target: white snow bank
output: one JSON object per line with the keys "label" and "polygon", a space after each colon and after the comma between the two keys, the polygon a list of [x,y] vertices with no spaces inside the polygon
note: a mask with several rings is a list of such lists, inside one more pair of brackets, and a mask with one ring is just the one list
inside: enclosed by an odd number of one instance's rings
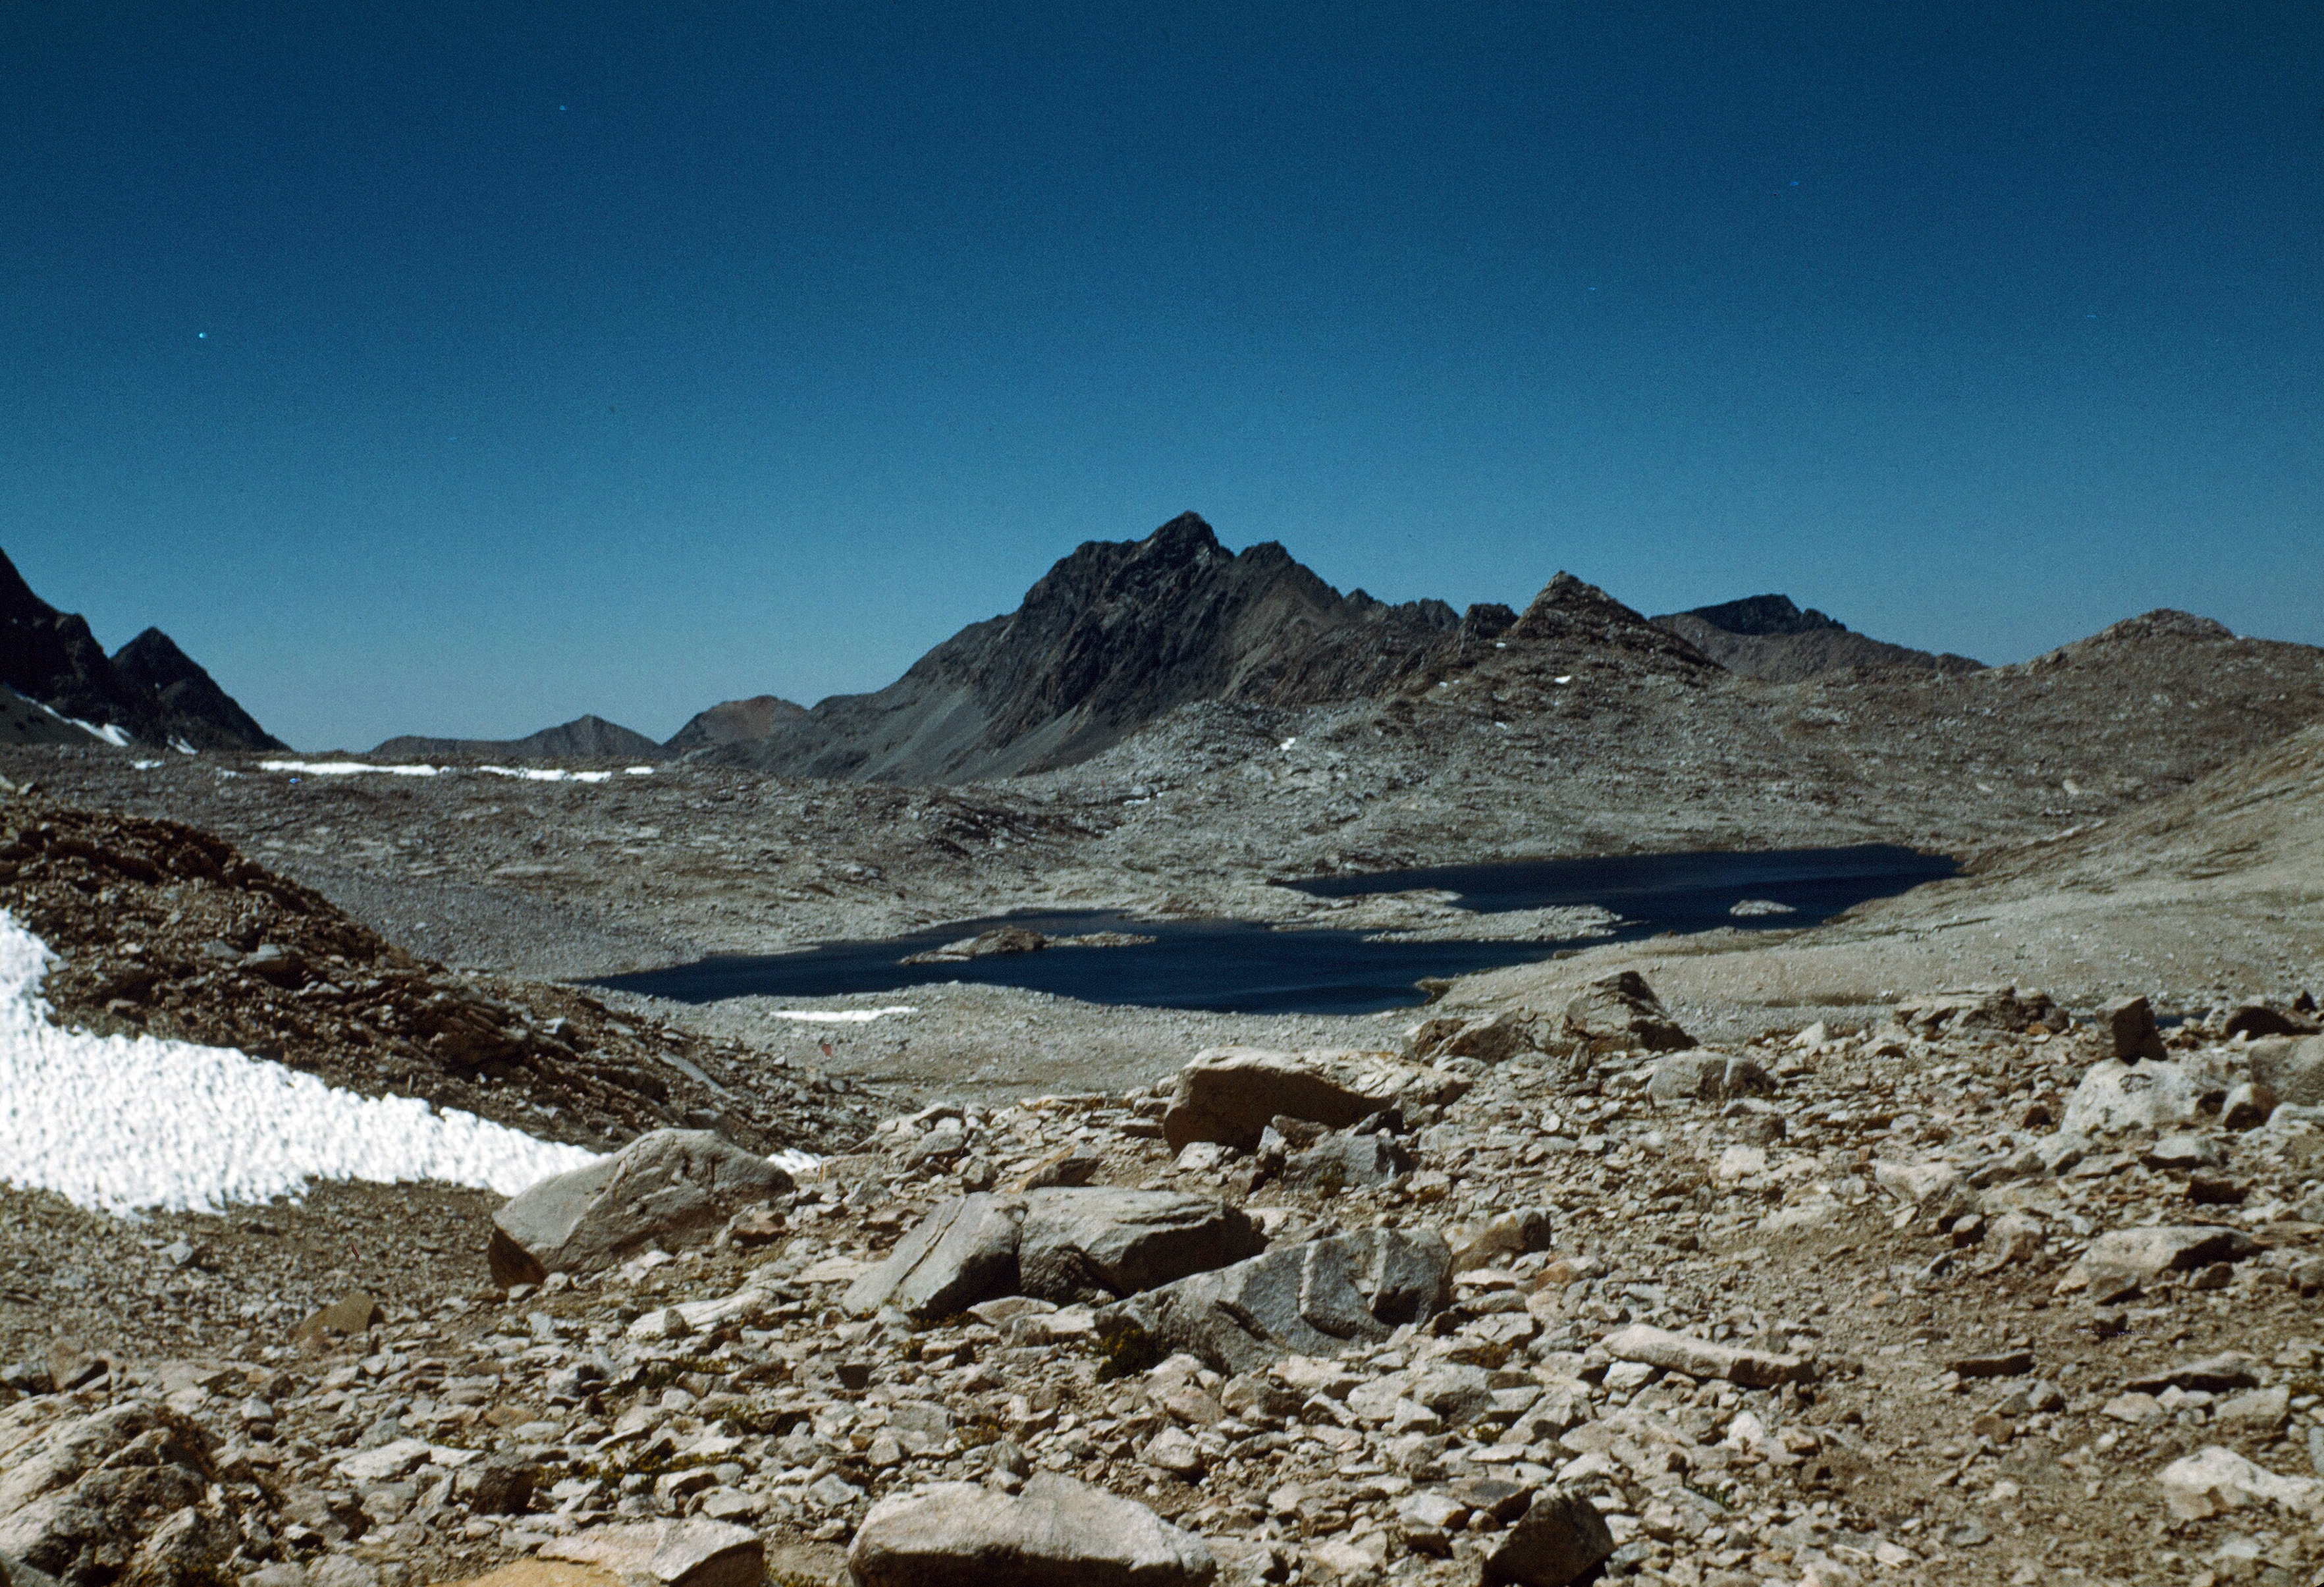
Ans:
{"label": "white snow bank", "polygon": [[123,1213],[146,1209],[210,1210],[302,1192],[309,1177],[389,1182],[431,1180],[515,1194],[540,1178],[586,1165],[595,1155],[579,1148],[549,1143],[456,1110],[436,1113],[416,1098],[370,1099],[334,1088],[314,1076],[231,1050],[152,1038],[102,1037],[51,1025],[37,987],[54,955],[10,914],[0,910],[0,1180],[59,1193],[81,1207]]}
{"label": "white snow bank", "polygon": [[63,717],[69,722],[116,748],[125,748],[131,743],[131,737],[127,731],[116,725],[109,724],[99,724],[76,718]]}
{"label": "white snow bank", "polygon": [[[323,776],[340,776],[370,773],[411,777],[433,777],[462,769],[423,764],[373,763],[351,761],[270,761],[260,762],[263,770]],[[472,769],[479,773],[534,781],[600,783],[609,780],[613,773],[606,770],[571,770],[544,768],[520,768],[482,764]]]}
{"label": "white snow bank", "polygon": [[868,1023],[884,1016],[914,1014],[918,1011],[915,1006],[895,1006],[871,1010],[767,1010],[768,1017],[818,1023]]}
{"label": "white snow bank", "polygon": [[635,765],[624,768],[625,774],[632,776],[646,776],[654,774],[655,769],[652,765]]}
{"label": "white snow bank", "polygon": [[480,765],[475,769],[483,773],[527,780],[553,782],[570,780],[590,783],[601,782],[608,780],[613,773],[604,770],[570,771],[559,769],[514,768],[493,765]]}
{"label": "white snow bank", "polygon": [[377,764],[349,761],[266,761],[260,763],[263,770],[324,776],[339,776],[369,773],[411,777],[432,777],[438,774],[440,768],[424,764]]}

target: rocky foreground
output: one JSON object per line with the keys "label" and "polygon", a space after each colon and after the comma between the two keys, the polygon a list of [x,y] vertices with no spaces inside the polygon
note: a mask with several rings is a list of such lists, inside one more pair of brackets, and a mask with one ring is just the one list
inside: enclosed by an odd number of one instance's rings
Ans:
{"label": "rocky foreground", "polygon": [[[1553,1587],[1594,1576],[1711,1587],[1766,1583],[2311,1581],[2324,1564],[2324,1339],[2309,1316],[2324,1273],[2324,1043],[2304,1007],[2227,1009],[2165,1034],[2135,999],[2076,1019],[2039,994],[1993,991],[1905,1005],[1871,1029],[1782,1032],[1718,1052],[1699,1047],[1635,978],[1613,977],[1556,1010],[1423,1023],[1397,1053],[1210,1050],[1150,1088],[896,1116],[802,1183],[709,1131],[662,1130],[500,1207],[469,1292],[414,1306],[423,1284],[342,1297],[290,1329],[218,1331],[217,1350],[159,1361],[135,1336],[59,1343],[10,1369],[0,1423],[0,1552],[60,1580],[396,1587],[510,1568],[506,1583],[726,1585],[761,1581],[890,1583],[1512,1582]],[[246,1278],[188,1237],[185,1259],[223,1304]]]}

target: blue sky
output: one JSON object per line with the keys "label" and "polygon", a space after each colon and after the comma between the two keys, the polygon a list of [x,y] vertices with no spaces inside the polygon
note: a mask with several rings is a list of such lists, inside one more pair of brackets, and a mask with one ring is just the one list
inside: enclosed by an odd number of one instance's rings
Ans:
{"label": "blue sky", "polygon": [[2324,9],[2282,5],[19,5],[1,13],[0,543],[38,589],[115,644],[158,623],[294,744],[363,746],[398,731],[506,736],[592,710],[660,736],[716,698],[876,688],[959,625],[1001,611],[1078,541],[1135,537],[1191,507],[1234,547],[1276,539],[1342,589],[1521,604],[1562,567],[1651,612],[1779,589],[1879,637],[2008,661],[2162,604],[2273,637],[2324,641]]}

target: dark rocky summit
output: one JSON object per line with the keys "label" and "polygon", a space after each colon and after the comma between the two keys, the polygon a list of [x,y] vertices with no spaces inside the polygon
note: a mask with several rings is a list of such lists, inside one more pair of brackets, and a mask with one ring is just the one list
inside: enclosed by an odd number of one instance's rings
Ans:
{"label": "dark rocky summit", "polygon": [[257,749],[286,747],[274,739],[197,663],[160,629],[149,627],[110,658],[119,676],[137,688],[150,692],[159,703],[173,734],[200,749]]}
{"label": "dark rocky summit", "polygon": [[[82,616],[59,612],[35,594],[5,555],[0,553],[0,684],[65,719],[85,724],[100,735],[107,727],[136,742],[159,747],[184,744],[198,750],[278,750],[287,747],[271,736],[199,667],[157,629],[149,629],[108,658]],[[60,738],[31,728],[17,742],[70,742],[69,732]]]}
{"label": "dark rocky summit", "polygon": [[1799,608],[1787,595],[1764,595],[1655,617],[1652,623],[1688,641],[1729,670],[1766,682],[1793,683],[1854,668],[1902,667],[1953,675],[1980,670],[1984,664],[1951,652],[1938,654],[1878,641],[1856,632],[1818,610]]}
{"label": "dark rocky summit", "polygon": [[1139,542],[1087,542],[1053,567],[1015,612],[970,626],[926,655],[896,683],[872,695],[836,697],[816,705],[807,722],[723,751],[720,759],[795,775],[894,781],[958,781],[1067,765],[1095,754],[1176,706],[1206,699],[1294,706],[1387,691],[1463,640],[1462,618],[1441,601],[1388,605],[1359,591],[1342,596],[1272,542],[1230,553],[1199,516],[1186,512]]}
{"label": "dark rocky summit", "polygon": [[372,752],[374,756],[390,759],[427,760],[595,761],[655,761],[668,757],[669,751],[643,734],[591,714],[519,739],[497,741],[405,735],[386,740]]}
{"label": "dark rocky summit", "polygon": [[1139,542],[1087,542],[1050,568],[1015,612],[968,627],[929,652],[886,690],[825,700],[802,720],[781,715],[764,736],[728,741],[714,759],[788,775],[894,782],[959,782],[1065,767],[1096,755],[1181,706],[1205,702],[1293,708],[1398,694],[1466,668],[1515,640],[1552,641],[1619,628],[1632,648],[1708,668],[1707,660],[1594,589],[1563,574],[1521,618],[1503,604],[1478,604],[1463,615],[1439,600],[1386,604],[1360,590],[1342,595],[1272,541],[1230,553],[1199,516],[1185,512]]}

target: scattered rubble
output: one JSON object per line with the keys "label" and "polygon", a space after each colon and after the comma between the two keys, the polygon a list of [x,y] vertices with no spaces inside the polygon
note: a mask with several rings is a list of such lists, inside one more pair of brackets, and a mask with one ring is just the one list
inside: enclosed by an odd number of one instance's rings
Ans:
{"label": "scattered rubble", "polygon": [[[253,1305],[207,1352],[154,1360],[133,1329],[37,1352],[16,1324],[0,1440],[0,1536],[77,1587],[177,1560],[254,1587],[401,1587],[478,1575],[517,1557],[694,1587],[730,1543],[787,1582],[1002,1582],[1551,1583],[1602,1576],[1665,1586],[2307,1579],[2321,1566],[2324,1352],[2307,1297],[2324,1290],[2324,1130],[2296,1104],[2238,1131],[2218,1115],[2066,1132],[2067,1097],[2116,1059],[2111,1030],[2018,1001],[2031,1017],[1776,1032],[1716,1055],[1766,1076],[1765,1095],[1656,1095],[1672,1047],[1428,1056],[1425,1024],[1400,1054],[1204,1054],[1185,1072],[1127,1093],[933,1106],[892,1119],[810,1175],[601,1263],[503,1285],[484,1273],[488,1220],[471,1217],[459,1294],[390,1283],[334,1309],[266,1317],[218,1219],[171,1218],[149,1260]],[[2225,1011],[2170,1031],[2168,1065],[2242,1085],[2256,1038],[2224,1033]],[[1248,1144],[1167,1138],[1173,1108],[1232,1121],[1217,1076],[1256,1089],[1288,1077]],[[1379,1142],[1407,1159],[1383,1181],[1295,1176],[1289,1163],[1328,1142]],[[1070,1160],[1083,1186],[975,1191],[1051,1174]],[[2190,1200],[2201,1174],[2232,1176],[2241,1203]],[[1284,1111],[1286,1095],[1327,1098],[1341,1124]],[[17,1287],[5,1317],[38,1318],[40,1296]],[[82,1513],[116,1517],[95,1545]]]}

